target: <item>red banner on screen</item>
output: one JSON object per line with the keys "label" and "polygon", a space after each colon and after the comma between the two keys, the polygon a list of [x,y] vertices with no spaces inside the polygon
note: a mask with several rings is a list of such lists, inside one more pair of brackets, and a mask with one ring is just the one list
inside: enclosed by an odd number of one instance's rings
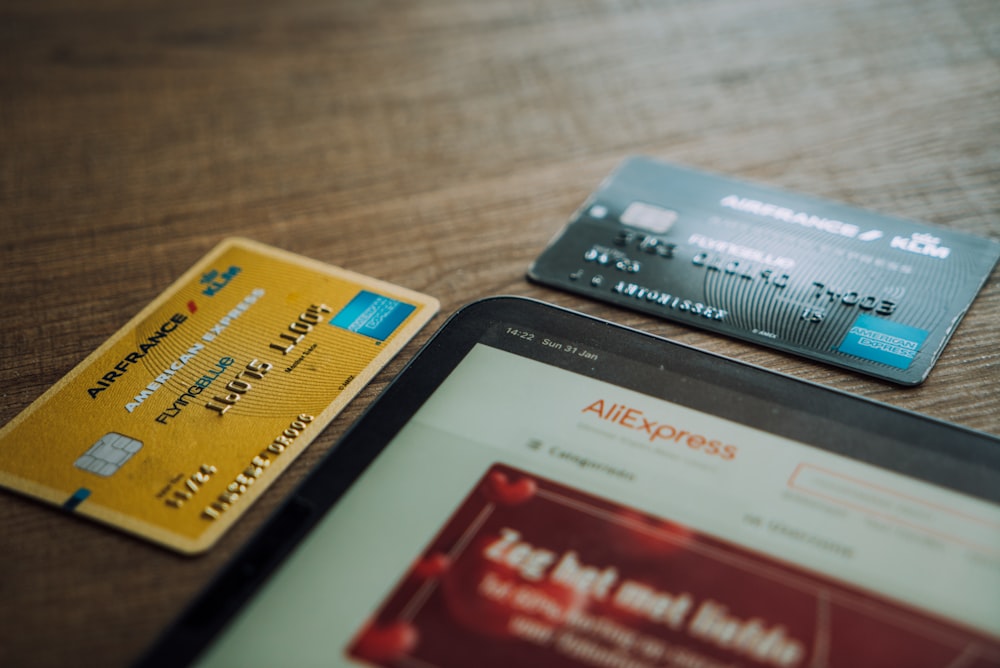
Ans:
{"label": "red banner on screen", "polygon": [[993,639],[709,537],[672,522],[636,511],[503,465],[493,465],[386,599],[375,617],[357,635],[349,650],[352,657],[384,667],[493,668],[520,666],[624,668],[718,668],[739,666],[784,668],[922,666],[975,668],[1000,665],[1000,643]]}

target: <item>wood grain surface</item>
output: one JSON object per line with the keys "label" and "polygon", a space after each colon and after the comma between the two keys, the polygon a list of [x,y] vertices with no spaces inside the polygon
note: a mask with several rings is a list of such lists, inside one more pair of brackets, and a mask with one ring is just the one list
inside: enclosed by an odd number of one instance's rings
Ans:
{"label": "wood grain surface", "polygon": [[1000,239],[1000,7],[995,0],[541,0],[366,0],[320,1],[14,0],[0,3],[0,419],[5,424],[106,339],[222,238],[239,234],[434,295],[442,301],[442,314],[331,425],[208,555],[189,559],[0,490],[0,666],[128,665],[244,541],[450,312],[476,298],[504,293],[534,296],[795,376],[1000,435],[1000,272],[994,272],[925,384],[909,389],[528,284],[524,270],[584,198],[624,156],[638,153]]}

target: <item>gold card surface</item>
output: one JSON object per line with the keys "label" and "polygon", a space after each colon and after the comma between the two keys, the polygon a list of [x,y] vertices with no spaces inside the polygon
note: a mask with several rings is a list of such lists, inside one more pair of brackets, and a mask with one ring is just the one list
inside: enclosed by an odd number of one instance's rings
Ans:
{"label": "gold card surface", "polygon": [[229,239],[220,244],[114,335],[0,431],[0,485],[106,523],[184,553],[204,552],[395,354],[437,313],[438,301],[423,294],[244,239]]}

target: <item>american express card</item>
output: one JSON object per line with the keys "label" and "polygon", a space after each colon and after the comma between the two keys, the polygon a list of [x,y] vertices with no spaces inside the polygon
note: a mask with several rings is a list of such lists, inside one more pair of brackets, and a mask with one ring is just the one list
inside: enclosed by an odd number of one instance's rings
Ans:
{"label": "american express card", "polygon": [[223,242],[72,371],[0,431],[0,481],[2,485],[189,554],[206,550],[394,355],[430,320],[439,308],[436,300],[410,290],[240,238]]}
{"label": "american express card", "polygon": [[885,216],[840,204],[685,169],[640,156],[626,160],[587,200],[529,269],[529,277],[536,281],[662,317],[783,350],[906,385],[922,383],[1000,256],[1000,242],[941,227]]}

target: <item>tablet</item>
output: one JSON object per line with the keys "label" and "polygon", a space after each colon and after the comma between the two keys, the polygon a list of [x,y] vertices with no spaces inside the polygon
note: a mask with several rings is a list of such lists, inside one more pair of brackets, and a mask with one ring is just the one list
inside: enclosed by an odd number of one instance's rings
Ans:
{"label": "tablet", "polygon": [[217,579],[149,650],[139,665],[468,667],[519,666],[627,668],[681,667],[1000,666],[1000,439],[744,364],[533,300],[500,296],[472,304],[450,318]]}

